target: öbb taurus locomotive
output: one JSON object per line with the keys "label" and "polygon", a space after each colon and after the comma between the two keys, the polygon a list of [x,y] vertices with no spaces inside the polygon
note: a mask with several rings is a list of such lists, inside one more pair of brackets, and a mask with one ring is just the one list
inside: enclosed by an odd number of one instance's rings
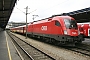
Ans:
{"label": "\u00f6bb taurus locomotive", "polygon": [[[56,41],[63,45],[74,45],[75,43],[79,43],[83,41],[85,39],[81,38],[83,37],[79,35],[78,27],[76,21],[74,20],[75,19],[69,16],[55,16],[53,17],[52,17],[45,19],[40,20],[32,22],[28,24],[27,32],[28,36],[29,36],[46,39],[50,42]],[[18,26],[20,27],[11,28],[11,31],[16,32],[18,32],[24,34],[26,33],[26,26]]]}

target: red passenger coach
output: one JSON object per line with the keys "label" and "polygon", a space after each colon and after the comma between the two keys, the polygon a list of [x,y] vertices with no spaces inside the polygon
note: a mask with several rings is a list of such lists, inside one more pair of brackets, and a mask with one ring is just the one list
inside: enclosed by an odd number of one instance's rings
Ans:
{"label": "red passenger coach", "polygon": [[82,42],[84,40],[81,35],[80,37],[79,34],[77,24],[75,20],[74,19],[74,18],[67,16],[56,16],[54,17],[45,19],[30,23],[28,26],[28,35],[33,36],[39,38],[45,38],[46,39],[47,38],[51,43],[53,40],[57,41],[62,44],[73,44],[77,42],[78,44],[78,42]]}
{"label": "red passenger coach", "polygon": [[80,32],[80,34],[84,36],[85,37],[90,37],[90,23],[82,23],[78,24],[78,25]]}
{"label": "red passenger coach", "polygon": [[22,34],[25,34],[26,32],[26,26],[25,25],[23,26],[17,26],[19,27],[10,28],[11,31],[14,32]]}

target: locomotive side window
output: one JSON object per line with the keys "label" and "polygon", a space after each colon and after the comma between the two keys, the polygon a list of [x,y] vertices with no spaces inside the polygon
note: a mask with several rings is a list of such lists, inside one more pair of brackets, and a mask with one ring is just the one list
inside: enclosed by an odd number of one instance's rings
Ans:
{"label": "locomotive side window", "polygon": [[57,21],[55,21],[55,25],[58,26],[60,26],[60,23]]}

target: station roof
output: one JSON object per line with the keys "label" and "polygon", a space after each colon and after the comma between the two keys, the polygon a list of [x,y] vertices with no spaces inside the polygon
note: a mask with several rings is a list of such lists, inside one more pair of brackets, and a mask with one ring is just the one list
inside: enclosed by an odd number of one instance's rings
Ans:
{"label": "station roof", "polygon": [[17,0],[0,0],[0,28],[6,29],[5,28],[8,22],[12,12],[14,7]]}
{"label": "station roof", "polygon": [[76,19],[77,22],[80,23],[86,22],[90,22],[90,7],[88,8],[87,8],[75,11],[67,13],[66,13],[55,15],[52,16],[64,15],[68,15],[71,16]]}

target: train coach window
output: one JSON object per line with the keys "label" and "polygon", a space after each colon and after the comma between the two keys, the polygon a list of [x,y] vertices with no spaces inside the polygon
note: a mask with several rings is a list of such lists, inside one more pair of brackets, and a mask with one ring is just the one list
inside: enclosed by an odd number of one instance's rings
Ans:
{"label": "train coach window", "polygon": [[55,21],[55,25],[58,26],[60,26],[60,23],[57,21]]}

